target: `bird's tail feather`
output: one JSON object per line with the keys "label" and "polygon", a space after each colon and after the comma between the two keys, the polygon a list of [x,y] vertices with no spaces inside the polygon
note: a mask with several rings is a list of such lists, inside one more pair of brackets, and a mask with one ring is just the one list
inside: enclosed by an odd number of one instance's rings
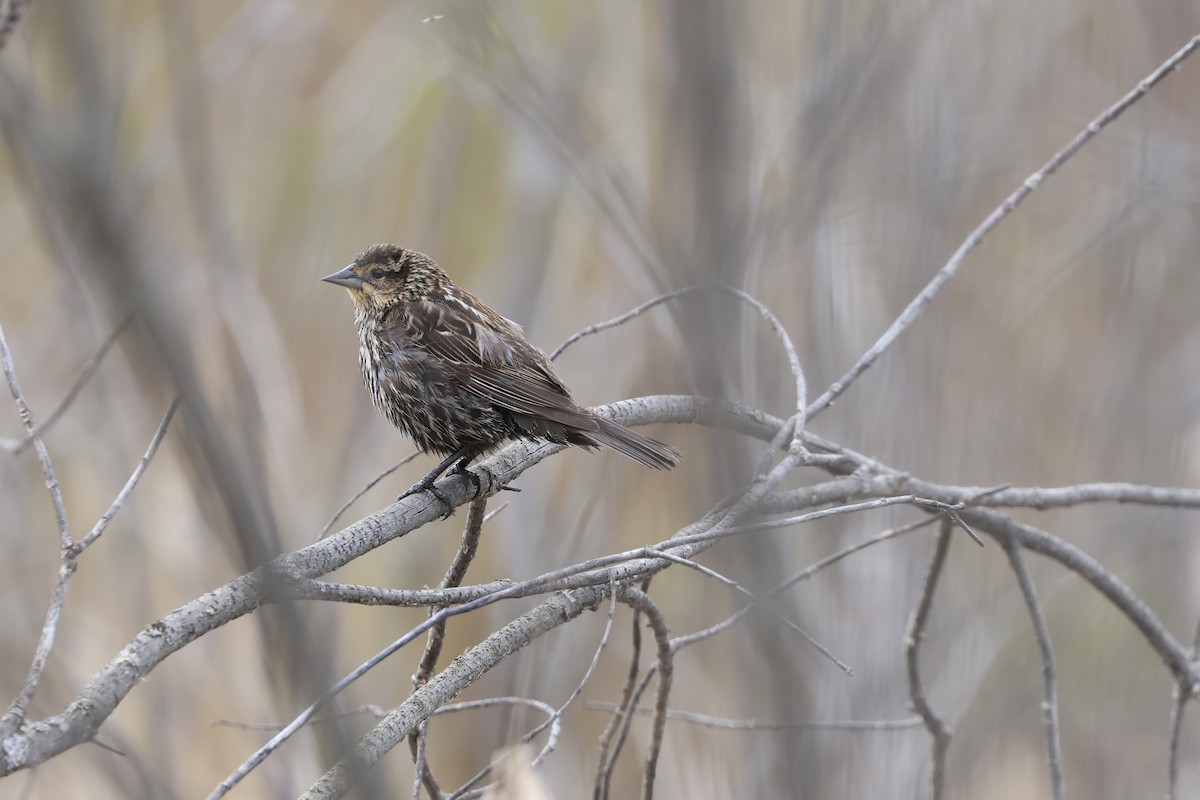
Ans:
{"label": "bird's tail feather", "polygon": [[639,434],[620,424],[604,418],[598,419],[599,430],[587,432],[589,437],[644,465],[657,469],[672,469],[682,457],[678,451],[667,445]]}

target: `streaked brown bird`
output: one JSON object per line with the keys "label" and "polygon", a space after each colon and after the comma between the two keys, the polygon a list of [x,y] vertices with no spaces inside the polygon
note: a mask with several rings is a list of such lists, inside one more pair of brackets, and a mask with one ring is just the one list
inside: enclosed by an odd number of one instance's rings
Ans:
{"label": "streaked brown bird", "polygon": [[472,460],[512,439],[546,441],[594,449],[603,444],[651,468],[671,469],[681,457],[676,450],[579,406],[555,374],[548,356],[527,339],[522,329],[455,284],[433,258],[389,243],[364,249],[347,267],[322,280],[347,288],[355,307],[355,323],[359,337],[359,359],[364,381],[377,410],[414,440],[420,451],[445,456],[442,462],[398,499],[430,490],[450,513],[453,507],[433,483],[453,465],[453,472],[466,474],[478,485],[478,478],[466,468]]}

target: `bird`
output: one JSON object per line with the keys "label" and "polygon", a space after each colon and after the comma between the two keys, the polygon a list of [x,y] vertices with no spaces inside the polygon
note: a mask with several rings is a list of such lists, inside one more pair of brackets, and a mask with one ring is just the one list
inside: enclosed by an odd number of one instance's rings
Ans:
{"label": "bird", "polygon": [[641,435],[578,404],[555,372],[548,356],[528,340],[520,325],[504,317],[455,283],[438,263],[427,255],[393,244],[378,244],[361,251],[349,265],[321,280],[346,288],[353,302],[362,377],[375,408],[393,425],[409,436],[423,453],[443,456],[443,461],[397,499],[429,491],[451,515],[454,507],[433,483],[448,470],[469,477],[479,492],[479,477],[468,469],[469,462],[511,440],[543,441],[595,450],[602,444],[650,468],[671,470],[682,457],[673,447]]}

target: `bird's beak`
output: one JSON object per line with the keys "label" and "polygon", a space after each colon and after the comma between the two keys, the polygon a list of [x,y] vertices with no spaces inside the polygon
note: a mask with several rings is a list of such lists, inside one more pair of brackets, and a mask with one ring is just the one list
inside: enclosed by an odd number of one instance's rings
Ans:
{"label": "bird's beak", "polygon": [[352,263],[345,268],[337,272],[323,278],[320,280],[355,290],[361,289],[364,283],[363,279],[357,275],[352,270],[357,265]]}

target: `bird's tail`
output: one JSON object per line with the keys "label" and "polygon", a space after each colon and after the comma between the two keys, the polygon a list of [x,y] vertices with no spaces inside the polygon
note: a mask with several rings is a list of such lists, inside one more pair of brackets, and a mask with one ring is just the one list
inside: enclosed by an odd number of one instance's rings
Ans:
{"label": "bird's tail", "polygon": [[618,423],[604,418],[598,418],[599,430],[588,432],[587,436],[642,464],[657,469],[672,469],[682,456],[677,450],[665,444],[641,435]]}

